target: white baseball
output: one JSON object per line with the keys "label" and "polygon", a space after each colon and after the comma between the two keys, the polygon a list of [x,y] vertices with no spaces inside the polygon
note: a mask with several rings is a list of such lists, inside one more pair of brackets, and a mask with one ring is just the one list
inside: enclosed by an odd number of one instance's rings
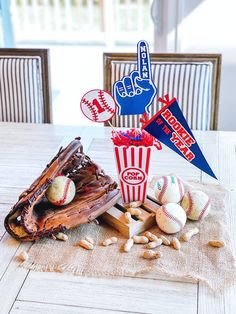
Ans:
{"label": "white baseball", "polygon": [[210,199],[208,195],[205,193],[199,190],[194,190],[186,192],[182,200],[181,205],[185,211],[187,215],[187,217],[191,220],[200,220],[204,218],[209,214],[211,207]]}
{"label": "white baseball", "polygon": [[107,92],[103,90],[96,89],[88,92],[83,96],[80,103],[81,109],[84,115],[89,119],[95,122],[103,122],[107,121],[112,118],[112,117],[115,113],[116,109],[116,104],[114,98]]}
{"label": "white baseball", "polygon": [[155,196],[157,200],[160,204],[175,203],[179,203],[183,197],[184,195],[184,187],[183,183],[181,179],[173,175],[167,175],[169,176],[164,176],[158,179],[155,184],[154,189]]}
{"label": "white baseball", "polygon": [[182,230],[185,225],[187,217],[185,212],[181,206],[175,203],[169,203],[165,205],[163,205],[157,210],[156,215],[156,219],[158,227],[163,231],[168,234],[171,234],[176,233]]}
{"label": "white baseball", "polygon": [[76,188],[74,182],[69,178],[65,176],[57,176],[49,187],[46,192],[47,199],[53,204],[59,206],[61,206],[69,204],[73,199],[76,193]]}

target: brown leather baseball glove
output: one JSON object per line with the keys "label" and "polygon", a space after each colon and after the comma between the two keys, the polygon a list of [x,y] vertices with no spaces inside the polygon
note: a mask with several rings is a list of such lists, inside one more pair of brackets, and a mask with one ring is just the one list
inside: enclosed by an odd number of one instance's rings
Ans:
{"label": "brown leather baseball glove", "polygon": [[[106,211],[116,203],[120,196],[116,183],[109,176],[105,175],[104,171],[87,156],[83,153],[83,149],[79,137],[74,140],[64,149],[61,148],[58,153],[48,165],[39,177],[33,183],[28,189],[21,194],[18,201],[13,207],[5,219],[5,227],[9,234],[18,239],[24,241],[32,241],[80,225],[91,221]],[[54,179],[59,174],[67,176],[74,181],[76,188],[76,196],[70,204],[58,207],[49,203],[45,196],[45,192]]]}

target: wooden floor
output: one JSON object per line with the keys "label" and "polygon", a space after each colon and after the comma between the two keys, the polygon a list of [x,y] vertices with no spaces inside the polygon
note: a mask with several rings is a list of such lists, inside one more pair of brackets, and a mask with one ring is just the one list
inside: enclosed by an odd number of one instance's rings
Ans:
{"label": "wooden floor", "polygon": [[[204,284],[176,279],[170,280],[156,273],[149,273],[136,278],[128,277],[108,279],[104,278],[91,278],[75,276],[62,273],[41,273],[27,270],[18,266],[17,255],[22,251],[30,247],[32,243],[19,243],[6,234],[3,225],[4,217],[16,200],[21,191],[29,186],[34,178],[38,175],[59,147],[60,143],[64,143],[77,135],[81,135],[85,151],[105,169],[108,174],[116,177],[112,148],[109,139],[111,130],[102,128],[72,127],[45,125],[32,125],[8,124],[0,123],[0,286],[0,314],[11,313],[17,314],[32,313],[90,313],[94,314],[119,313],[148,313],[163,314],[174,313],[189,314],[195,313],[220,314],[224,313],[231,314],[236,313],[236,290],[234,286],[221,296],[215,298]],[[231,224],[230,229],[235,251],[236,227],[236,133],[224,132],[195,132],[196,136],[200,143],[204,153],[221,183],[230,188],[231,198],[231,206],[229,212]],[[158,152],[152,156],[150,173],[153,175],[175,173],[185,179],[193,179],[208,182],[214,180],[166,148],[165,147],[162,152]]]}

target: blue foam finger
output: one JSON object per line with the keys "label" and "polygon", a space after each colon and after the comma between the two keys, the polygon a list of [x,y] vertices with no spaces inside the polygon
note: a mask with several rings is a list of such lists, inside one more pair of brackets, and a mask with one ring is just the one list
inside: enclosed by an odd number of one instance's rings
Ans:
{"label": "blue foam finger", "polygon": [[114,87],[114,91],[116,94],[117,92],[120,97],[124,97],[126,96],[126,92],[123,82],[119,81],[115,83]]}
{"label": "blue foam finger", "polygon": [[134,93],[134,88],[133,83],[131,79],[131,78],[126,76],[126,77],[123,78],[123,84],[125,89],[128,96],[133,96],[135,92]]}
{"label": "blue foam finger", "polygon": [[118,115],[130,115],[143,114],[144,112],[149,113],[149,108],[153,102],[155,96],[158,90],[152,80],[151,67],[148,44],[144,41],[140,41],[137,46],[138,54],[137,61],[138,59],[138,69],[125,76],[120,80],[113,84],[113,93],[118,109]]}
{"label": "blue foam finger", "polygon": [[141,79],[137,78],[136,83],[137,86],[143,90],[148,91],[152,88],[153,88],[153,84],[150,84],[150,81],[146,79]]}
{"label": "blue foam finger", "polygon": [[136,78],[139,78],[139,72],[137,71],[132,71],[130,74],[131,79],[133,84],[133,86],[135,86],[136,80]]}
{"label": "blue foam finger", "polygon": [[131,80],[133,84],[134,88],[135,94],[138,94],[139,92],[137,93],[137,90],[139,90],[141,94],[141,90],[140,88],[137,84],[136,81],[139,77],[139,72],[137,71],[132,71],[130,74]]}
{"label": "blue foam finger", "polygon": [[152,79],[151,70],[151,64],[149,52],[149,47],[146,41],[139,41],[137,45],[137,50],[138,66],[138,70],[140,78],[144,79],[148,79],[150,80]]}

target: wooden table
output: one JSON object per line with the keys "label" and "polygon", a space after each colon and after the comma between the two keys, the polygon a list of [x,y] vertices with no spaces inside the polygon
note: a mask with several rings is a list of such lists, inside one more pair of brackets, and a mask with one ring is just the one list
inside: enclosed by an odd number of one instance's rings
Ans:
{"label": "wooden table", "polygon": [[[30,185],[33,179],[38,176],[46,164],[55,153],[61,143],[80,135],[86,152],[112,176],[116,177],[116,172],[110,137],[110,129],[101,127],[72,127],[49,125],[39,125],[4,123],[0,123],[0,253],[0,314],[11,313],[85,313],[102,314],[119,312],[136,313],[179,313],[183,314],[196,313],[218,314],[227,313],[236,313],[236,286],[230,289],[222,296],[215,298],[204,284],[196,282],[187,282],[179,279],[167,280],[167,278],[154,273],[145,274],[137,278],[127,277],[110,279],[104,278],[91,278],[81,277],[60,273],[41,273],[27,270],[18,266],[16,256],[31,245],[30,243],[19,243],[6,234],[3,225],[4,217],[21,192]],[[220,183],[230,188],[231,194],[231,205],[228,209],[230,217],[234,251],[236,242],[236,156],[236,132],[203,132],[199,131],[194,133],[205,155],[218,178]],[[152,157],[150,171],[151,175],[175,173],[185,179],[192,179],[209,182],[214,180],[165,147],[162,152],[155,152]]]}

